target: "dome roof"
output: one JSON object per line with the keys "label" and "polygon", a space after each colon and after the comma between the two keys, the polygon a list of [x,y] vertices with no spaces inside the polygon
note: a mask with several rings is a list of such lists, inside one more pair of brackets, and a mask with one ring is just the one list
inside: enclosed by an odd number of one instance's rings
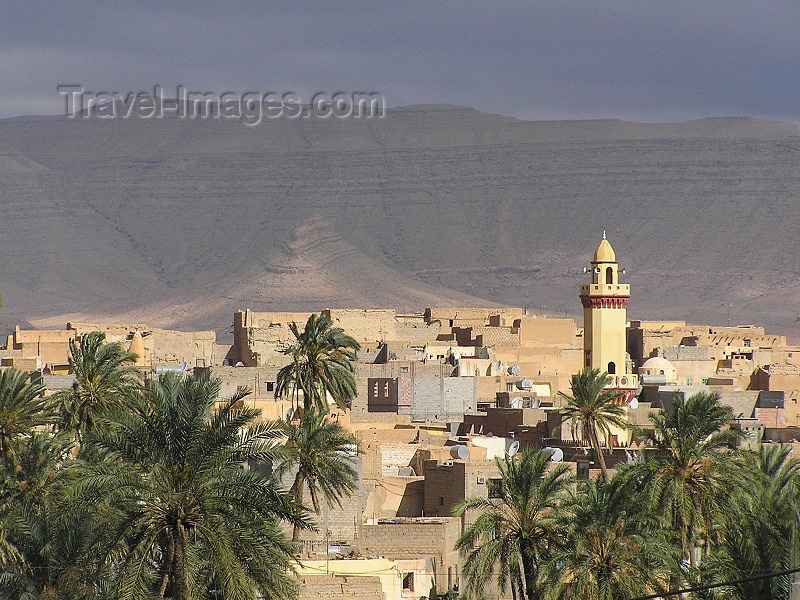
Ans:
{"label": "dome roof", "polygon": [[604,236],[597,248],[595,252],[593,262],[597,263],[602,262],[616,262],[616,258],[615,253],[611,245]]}
{"label": "dome roof", "polygon": [[644,369],[651,370],[656,373],[663,372],[666,374],[668,372],[674,371],[674,367],[667,359],[657,356],[648,359],[641,365],[640,369]]}

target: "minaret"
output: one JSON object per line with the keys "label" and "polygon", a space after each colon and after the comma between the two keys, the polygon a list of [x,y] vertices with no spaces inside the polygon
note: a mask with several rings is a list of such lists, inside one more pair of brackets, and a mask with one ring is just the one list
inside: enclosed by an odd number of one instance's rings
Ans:
{"label": "minaret", "polygon": [[630,295],[630,286],[619,282],[619,271],[614,250],[606,238],[604,230],[602,239],[596,251],[591,266],[591,283],[581,285],[580,296],[583,307],[584,321],[584,365],[614,375],[626,374],[627,368],[626,341],[626,308]]}

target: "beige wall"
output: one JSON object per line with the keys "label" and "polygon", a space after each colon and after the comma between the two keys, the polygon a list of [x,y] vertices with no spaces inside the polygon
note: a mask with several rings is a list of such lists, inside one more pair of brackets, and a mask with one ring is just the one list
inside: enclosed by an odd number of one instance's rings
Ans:
{"label": "beige wall", "polygon": [[671,360],[669,361],[676,370],[678,384],[683,385],[700,385],[703,379],[715,376],[717,360],[710,359],[708,360]]}
{"label": "beige wall", "polygon": [[78,337],[93,331],[100,331],[106,334],[106,340],[110,342],[119,342],[127,351],[134,331],[138,330],[142,334],[145,352],[151,364],[179,364],[185,361],[190,368],[199,367],[209,367],[221,363],[223,357],[216,357],[216,335],[214,331],[187,332],[152,328],[142,324],[108,324],[86,323],[68,323],[67,328],[74,330]]}
{"label": "beige wall", "polygon": [[222,361],[216,354],[217,348],[215,331],[188,332],[167,330],[152,328],[142,324],[129,324],[68,323],[65,330],[21,330],[17,327],[14,333],[10,338],[14,349],[21,350],[23,358],[41,357],[41,366],[51,363],[67,363],[69,356],[69,341],[83,336],[93,331],[99,331],[105,333],[107,342],[118,342],[128,351],[134,331],[139,330],[143,335],[143,342],[147,360],[155,364],[179,364],[186,361],[189,367],[210,366]]}
{"label": "beige wall", "polygon": [[[426,460],[425,465],[425,516],[451,516],[453,509],[458,502],[469,497],[477,497],[488,498],[487,483],[490,478],[499,477],[499,470],[494,460]],[[483,480],[480,484],[479,478]]]}
{"label": "beige wall", "polygon": [[577,337],[577,325],[573,319],[561,319],[527,316],[520,319],[519,326],[520,344],[525,345],[542,346],[553,345],[560,347],[574,347],[580,343]]}
{"label": "beige wall", "polygon": [[[298,576],[303,577],[309,575],[336,575],[350,578],[361,577],[368,578],[379,577],[384,600],[403,600],[410,598],[417,600],[421,596],[428,596],[432,583],[435,566],[429,558],[390,560],[386,558],[374,558],[316,560],[306,559],[298,561]],[[404,574],[409,572],[415,572],[415,590],[413,597],[403,593],[402,583]],[[338,594],[327,598],[350,597],[343,595],[343,588]],[[352,596],[353,600],[363,600],[358,596]]]}
{"label": "beige wall", "polygon": [[402,517],[419,517],[423,515],[424,499],[424,476],[405,477],[397,476],[382,476],[371,482],[365,478],[365,482],[374,486],[367,500],[363,515],[374,523],[376,519]]}
{"label": "beige wall", "polygon": [[9,338],[11,345],[8,349],[21,350],[21,358],[33,358],[37,356],[41,358],[41,366],[51,363],[62,363],[67,362],[69,355],[69,341],[76,338],[76,332],[68,329],[62,330],[21,330],[17,325],[14,332]]}
{"label": "beige wall", "polygon": [[520,319],[524,313],[523,308],[467,308],[463,307],[457,308],[439,308],[433,307],[425,309],[425,320],[430,321],[439,320],[444,327],[449,327],[451,320],[454,327],[465,327],[489,325],[492,318],[496,318],[495,322],[502,326],[511,326],[516,319]]}
{"label": "beige wall", "polygon": [[324,572],[320,574],[304,574],[297,577],[300,587],[299,594],[296,600],[328,600],[332,598],[346,597],[352,600],[386,600],[380,578],[376,576],[345,576],[328,574]]}

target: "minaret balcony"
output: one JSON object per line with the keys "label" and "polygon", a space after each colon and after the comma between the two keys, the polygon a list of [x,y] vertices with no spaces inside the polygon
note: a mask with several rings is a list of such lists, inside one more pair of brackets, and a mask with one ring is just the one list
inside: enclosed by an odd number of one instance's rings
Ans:
{"label": "minaret balcony", "polygon": [[580,286],[580,295],[630,295],[630,284],[584,284]]}
{"label": "minaret balcony", "polygon": [[604,388],[608,389],[635,390],[638,388],[639,383],[638,374],[616,374],[614,375],[609,375],[609,381]]}

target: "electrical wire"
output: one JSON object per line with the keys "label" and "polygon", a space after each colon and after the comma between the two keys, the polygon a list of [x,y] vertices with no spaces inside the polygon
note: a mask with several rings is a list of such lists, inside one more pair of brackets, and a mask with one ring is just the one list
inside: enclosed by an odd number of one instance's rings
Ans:
{"label": "electrical wire", "polygon": [[764,579],[768,579],[796,573],[800,572],[800,568],[797,568],[789,570],[781,571],[744,578],[716,584],[712,584],[683,589],[674,591],[666,592],[662,594],[656,594],[637,597],[630,600],[653,600],[672,597],[687,593],[699,591],[703,591],[721,587],[727,587],[743,583]]}

